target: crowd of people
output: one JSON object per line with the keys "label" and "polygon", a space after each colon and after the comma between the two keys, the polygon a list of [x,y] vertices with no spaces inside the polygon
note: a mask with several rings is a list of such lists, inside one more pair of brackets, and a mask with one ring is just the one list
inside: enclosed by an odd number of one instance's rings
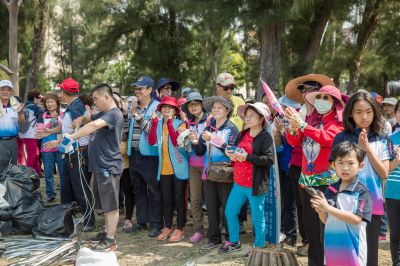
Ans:
{"label": "crowd of people", "polygon": [[[59,84],[60,90],[41,95],[39,91],[30,91],[24,103],[13,94],[13,84],[7,80],[0,81],[0,172],[10,164],[25,164],[45,178],[47,202],[53,202],[57,195],[54,180],[55,164],[58,172],[61,203],[77,202],[83,214],[83,231],[93,231],[95,223],[94,209],[101,211],[105,217],[105,229],[89,239],[102,249],[117,250],[116,233],[122,204],[126,208],[122,228],[125,233],[134,233],[148,229],[148,236],[161,241],[182,241],[186,236],[191,243],[198,243],[207,237],[207,243],[200,247],[207,251],[218,247],[218,253],[223,254],[241,250],[240,234],[250,212],[254,238],[251,249],[266,247],[266,222],[264,208],[272,167],[278,163],[281,201],[281,232],[284,244],[296,247],[299,256],[308,256],[308,265],[378,265],[378,241],[386,238],[388,221],[390,232],[390,247],[393,265],[400,265],[400,152],[400,102],[395,98],[385,98],[361,89],[352,95],[344,95],[326,75],[311,74],[293,79],[286,86],[278,105],[264,93],[261,103],[232,95],[236,85],[233,75],[222,72],[216,79],[216,95],[206,98],[196,89],[182,88],[178,82],[163,77],[156,84],[149,76],[142,76],[130,85],[132,95],[122,96],[106,84],[98,84],[89,94],[81,93],[79,83],[70,77]],[[187,219],[192,219],[193,235],[185,235]],[[136,223],[131,219],[136,208]],[[209,222],[205,223],[204,208]]]}

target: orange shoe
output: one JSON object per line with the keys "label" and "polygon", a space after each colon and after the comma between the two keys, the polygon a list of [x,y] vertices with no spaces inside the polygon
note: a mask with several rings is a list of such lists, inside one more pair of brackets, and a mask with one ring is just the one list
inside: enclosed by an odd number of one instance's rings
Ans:
{"label": "orange shoe", "polygon": [[167,238],[171,235],[172,231],[171,229],[165,227],[164,230],[163,228],[160,235],[158,235],[157,240],[163,241],[164,240],[169,239]]}
{"label": "orange shoe", "polygon": [[175,229],[171,236],[170,241],[175,242],[181,241],[185,236],[184,232],[183,230]]}

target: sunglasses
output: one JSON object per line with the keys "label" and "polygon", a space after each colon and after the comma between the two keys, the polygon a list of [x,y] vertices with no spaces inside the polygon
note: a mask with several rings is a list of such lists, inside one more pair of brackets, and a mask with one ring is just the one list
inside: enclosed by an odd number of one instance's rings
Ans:
{"label": "sunglasses", "polygon": [[330,99],[328,95],[323,95],[323,96],[319,94],[315,96],[315,99],[321,99],[325,101],[328,101]]}
{"label": "sunglasses", "polygon": [[233,91],[234,90],[234,86],[224,86],[220,84],[216,84],[221,87],[222,87],[224,91],[228,91],[229,90]]}

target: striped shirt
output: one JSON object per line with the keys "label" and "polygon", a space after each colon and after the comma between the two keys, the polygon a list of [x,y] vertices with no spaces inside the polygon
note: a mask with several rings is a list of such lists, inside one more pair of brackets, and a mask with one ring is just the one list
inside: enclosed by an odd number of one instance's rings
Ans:
{"label": "striped shirt", "polygon": [[135,148],[139,148],[139,143],[141,135],[141,133],[143,130],[147,133],[149,133],[151,126],[151,122],[152,121],[143,119],[144,115],[145,114],[147,109],[151,104],[151,102],[146,106],[147,107],[142,109],[138,104],[137,109],[137,115],[140,116],[140,119],[136,120],[133,126],[132,135],[132,142],[131,147]]}

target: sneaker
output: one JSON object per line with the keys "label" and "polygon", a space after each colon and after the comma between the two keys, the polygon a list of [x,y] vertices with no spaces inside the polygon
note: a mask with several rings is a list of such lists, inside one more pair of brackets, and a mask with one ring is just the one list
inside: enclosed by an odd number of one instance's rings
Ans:
{"label": "sneaker", "polygon": [[92,242],[97,242],[101,241],[105,238],[106,238],[107,233],[105,232],[100,232],[95,235],[97,236],[92,237],[87,239],[87,241]]}
{"label": "sneaker", "polygon": [[241,250],[241,246],[240,242],[235,243],[227,241],[226,241],[224,245],[218,249],[218,253],[221,254],[226,254],[237,251]]}
{"label": "sneaker", "polygon": [[201,250],[210,250],[219,246],[220,244],[221,243],[216,243],[210,242],[205,245],[201,247]]}
{"label": "sneaker", "polygon": [[386,241],[386,235],[379,235],[379,236],[378,240],[381,241]]}
{"label": "sneaker", "polygon": [[95,246],[95,250],[110,251],[117,251],[118,247],[115,239],[112,239],[105,237],[103,240],[99,241],[99,243]]}
{"label": "sneaker", "polygon": [[144,230],[148,227],[147,226],[146,224],[136,224],[134,225],[130,228],[125,230],[126,233],[136,233],[142,230]]}
{"label": "sneaker", "polygon": [[166,228],[162,229],[161,234],[158,235],[157,240],[163,241],[164,240],[168,239],[172,233],[172,229],[164,227]]}
{"label": "sneaker", "polygon": [[185,236],[185,235],[183,230],[175,229],[172,234],[169,240],[173,242],[177,242],[182,240]]}
{"label": "sneaker", "polygon": [[56,197],[54,196],[50,197],[47,198],[47,203],[50,203],[55,201]]}
{"label": "sneaker", "polygon": [[195,232],[189,239],[189,242],[193,243],[197,243],[201,241],[204,238],[203,234],[199,232]]}
{"label": "sneaker", "polygon": [[158,237],[161,233],[161,229],[159,228],[152,228],[148,234],[149,237]]}
{"label": "sneaker", "polygon": [[296,254],[303,257],[307,257],[308,255],[308,249],[309,245],[307,244],[303,244],[303,245],[297,248]]}

